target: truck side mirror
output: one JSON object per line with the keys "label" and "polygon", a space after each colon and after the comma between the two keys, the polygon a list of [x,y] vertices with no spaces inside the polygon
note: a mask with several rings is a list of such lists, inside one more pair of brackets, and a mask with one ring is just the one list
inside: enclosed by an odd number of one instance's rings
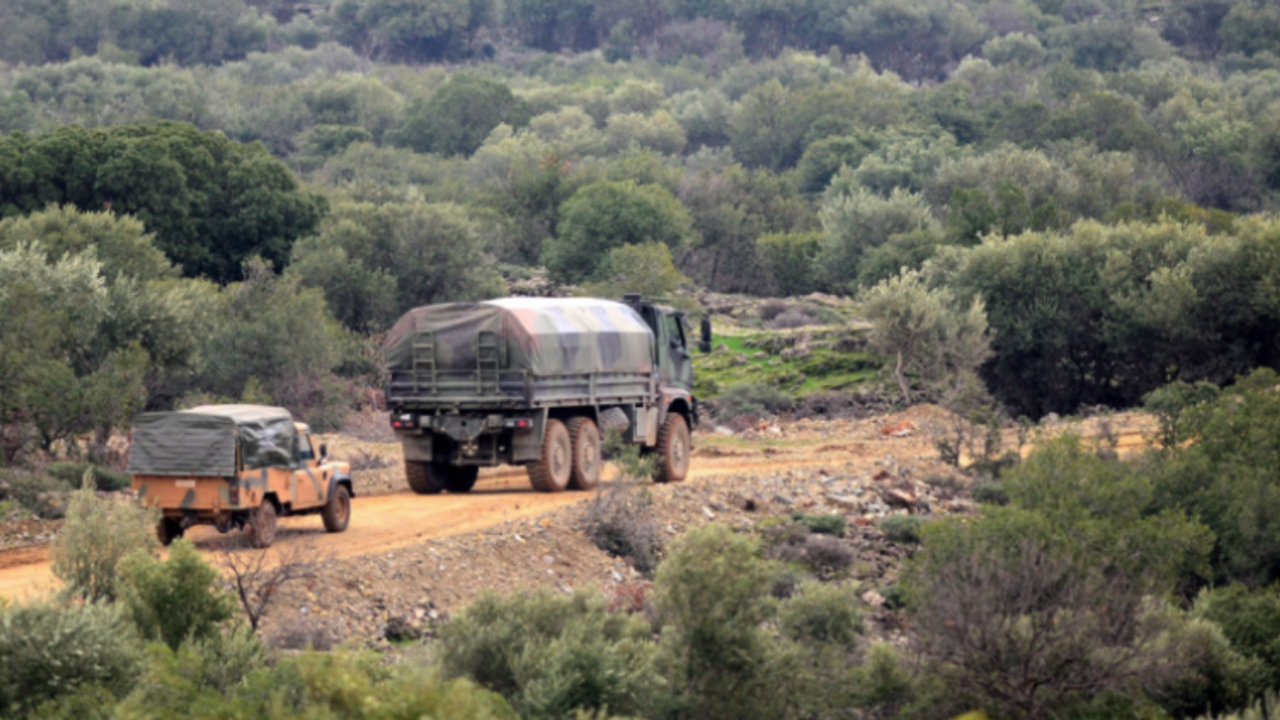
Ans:
{"label": "truck side mirror", "polygon": [[702,353],[708,353],[712,352],[712,326],[711,319],[709,314],[705,314],[702,318],[701,323],[701,336],[699,348]]}
{"label": "truck side mirror", "polygon": [[319,453],[320,459],[325,459],[327,456],[327,443],[322,443],[319,449]]}

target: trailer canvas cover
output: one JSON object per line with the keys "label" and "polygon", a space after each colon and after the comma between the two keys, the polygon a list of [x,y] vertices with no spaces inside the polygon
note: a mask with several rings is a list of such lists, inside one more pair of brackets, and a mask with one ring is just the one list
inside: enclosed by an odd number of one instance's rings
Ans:
{"label": "trailer canvas cover", "polygon": [[475,369],[477,360],[477,339],[483,331],[502,339],[503,368],[528,371],[535,376],[619,371],[650,373],[653,367],[651,330],[631,307],[613,301],[583,298],[512,298],[476,303],[456,303],[427,306],[411,310],[391,329],[383,345],[388,371],[413,372],[413,344],[431,335],[440,368]]}
{"label": "trailer canvas cover", "polygon": [[135,420],[129,457],[128,472],[135,475],[171,475],[217,477],[236,476],[236,447],[238,441],[245,469],[272,467],[292,467],[297,453],[297,432],[290,413],[282,408],[252,405],[209,405],[182,411],[147,413]]}

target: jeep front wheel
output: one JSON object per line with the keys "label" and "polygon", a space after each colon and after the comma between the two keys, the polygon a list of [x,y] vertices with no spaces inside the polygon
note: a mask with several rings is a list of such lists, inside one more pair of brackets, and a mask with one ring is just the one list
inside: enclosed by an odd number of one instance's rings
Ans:
{"label": "jeep front wheel", "polygon": [[351,507],[351,499],[350,494],[345,485],[337,485],[328,500],[322,511],[322,519],[326,531],[330,533],[342,532],[346,529],[349,523]]}

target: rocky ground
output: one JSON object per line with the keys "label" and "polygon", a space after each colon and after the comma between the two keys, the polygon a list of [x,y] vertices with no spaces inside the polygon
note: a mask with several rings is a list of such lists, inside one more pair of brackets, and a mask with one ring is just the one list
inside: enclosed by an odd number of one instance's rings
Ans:
{"label": "rocky ground", "polygon": [[[887,416],[857,420],[805,420],[789,423],[763,422],[737,434],[722,428],[700,433],[694,462],[742,458],[744,467],[763,458],[779,461],[767,470],[722,474],[677,485],[647,485],[638,490],[648,495],[650,515],[665,543],[692,527],[716,521],[747,532],[789,520],[793,513],[840,515],[847,523],[846,537],[840,541],[853,558],[837,575],[874,606],[884,602],[879,591],[896,584],[898,569],[911,547],[889,542],[878,525],[892,515],[936,516],[977,511],[967,491],[969,481],[941,462],[932,447],[932,430],[945,424],[950,416],[938,407],[925,405]],[[327,561],[315,575],[285,590],[276,613],[266,630],[286,644],[346,638],[375,643],[426,632],[482,592],[544,589],[567,593],[585,589],[629,597],[648,581],[625,559],[614,557],[596,547],[586,534],[590,500],[526,519],[502,523],[480,532],[430,540],[391,552]],[[814,456],[830,460],[816,465],[784,462]]]}

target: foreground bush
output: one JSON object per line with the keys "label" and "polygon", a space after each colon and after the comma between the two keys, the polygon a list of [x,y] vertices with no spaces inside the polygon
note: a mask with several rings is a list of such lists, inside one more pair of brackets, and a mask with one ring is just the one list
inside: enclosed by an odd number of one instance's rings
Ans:
{"label": "foreground bush", "polygon": [[1134,568],[1118,549],[1108,553],[1072,536],[1057,534],[1044,517],[1031,511],[993,508],[976,523],[938,522],[926,527],[924,550],[907,572],[912,635],[922,656],[930,659],[929,672],[949,682],[957,697],[1012,718],[1047,718],[1068,710],[1086,711],[1097,699],[1115,695],[1146,703],[1143,691],[1173,681],[1187,672],[1180,648],[1171,648],[1167,641],[1171,618],[1149,606],[1149,598],[1169,591],[1173,582],[1158,568]]}
{"label": "foreground bush", "polygon": [[231,618],[236,608],[235,599],[222,588],[222,580],[217,570],[203,561],[195,547],[188,539],[178,539],[171,547],[167,558],[161,561],[144,552],[136,551],[122,561],[119,568],[121,594],[143,636],[150,640],[159,640],[175,651],[184,641],[207,639],[219,633],[219,624]]}
{"label": "foreground bush", "polygon": [[638,618],[607,612],[602,599],[580,594],[567,599],[544,592],[507,599],[488,594],[476,600],[441,635],[440,660],[447,677],[468,677],[506,697],[523,716],[564,717],[576,709],[603,710],[625,714],[639,712],[654,699],[653,646],[648,640],[649,626]]}
{"label": "foreground bush", "polygon": [[1178,433],[1192,443],[1160,466],[1154,490],[1157,504],[1193,514],[1213,532],[1214,542],[1211,559],[1216,582],[1238,581],[1257,587],[1280,581],[1280,523],[1276,522],[1275,508],[1280,507],[1280,394],[1274,389],[1280,385],[1280,376],[1270,369],[1259,369],[1221,392],[1216,398],[1185,411]]}
{"label": "foreground bush", "polygon": [[759,561],[760,547],[754,539],[738,535],[724,525],[712,524],[687,532],[659,569],[655,586],[657,615],[662,622],[663,662],[680,716],[706,718],[779,717],[786,715],[798,665],[796,657],[786,646],[776,644],[762,626],[777,610],[769,594],[773,576],[767,564]]}
{"label": "foreground bush", "polygon": [[121,608],[101,603],[89,603],[82,606],[40,604],[0,609],[0,716],[13,717],[50,700],[75,693],[83,688],[95,688],[119,696],[129,691],[139,670],[140,656],[136,634]]}
{"label": "foreground bush", "polygon": [[93,483],[86,483],[71,499],[61,533],[52,542],[50,552],[53,573],[66,584],[66,592],[75,597],[90,601],[115,599],[119,594],[117,567],[125,556],[135,551],[150,552],[157,544],[155,535],[156,517],[154,512],[141,507],[135,502],[119,499],[98,499]]}

